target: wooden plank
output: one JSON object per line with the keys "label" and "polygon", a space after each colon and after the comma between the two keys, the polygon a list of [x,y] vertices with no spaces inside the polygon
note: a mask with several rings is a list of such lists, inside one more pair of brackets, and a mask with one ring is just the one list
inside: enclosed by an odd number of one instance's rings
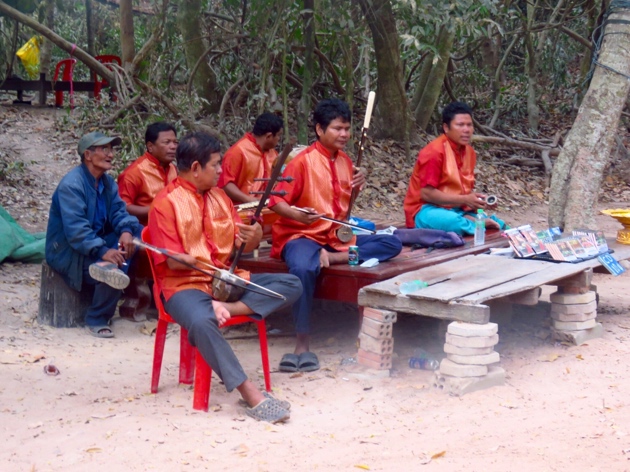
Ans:
{"label": "wooden plank", "polygon": [[544,270],[549,263],[538,261],[517,261],[498,256],[482,256],[476,256],[485,261],[482,267],[464,270],[452,275],[450,280],[431,286],[409,295],[410,298],[415,298],[435,300],[446,302],[492,287],[503,284],[507,281],[520,278],[531,273]]}
{"label": "wooden plank", "polygon": [[407,281],[416,280],[422,280],[428,283],[432,281],[442,280],[459,272],[464,268],[471,270],[476,270],[486,263],[484,259],[474,256],[467,256],[451,261],[405,273],[384,281],[365,287],[366,292],[367,291],[394,296],[400,294],[400,284]]}
{"label": "wooden plank", "polygon": [[481,324],[488,323],[490,318],[490,307],[483,305],[475,305],[455,303],[445,303],[436,301],[413,299],[401,295],[395,296],[386,295],[367,291],[362,288],[359,292],[358,301],[359,305],[405,313],[427,316],[440,319],[460,321]]}
{"label": "wooden plank", "polygon": [[[472,293],[464,297],[459,298],[458,302],[464,303],[479,304],[491,299],[503,297],[539,287],[543,285],[557,284],[562,285],[562,281],[582,272],[587,269],[600,266],[598,259],[592,259],[587,261],[576,264],[566,263],[553,263],[549,262],[547,267],[543,270],[507,282],[503,284],[487,288],[476,293]],[[614,257],[618,260],[623,260],[630,259],[630,245],[622,245],[612,240],[608,240],[609,247],[614,250]],[[524,263],[532,263],[541,261],[521,261]]]}

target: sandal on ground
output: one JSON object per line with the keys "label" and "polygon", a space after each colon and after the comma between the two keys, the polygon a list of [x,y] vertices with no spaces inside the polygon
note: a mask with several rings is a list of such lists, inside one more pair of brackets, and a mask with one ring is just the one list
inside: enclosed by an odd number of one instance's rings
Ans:
{"label": "sandal on ground", "polygon": [[[269,399],[275,402],[282,408],[283,408],[288,411],[291,409],[291,405],[288,401],[280,400],[271,395],[268,391],[263,391],[263,396],[267,399]],[[247,406],[247,404],[243,398],[239,399],[239,403],[244,406]]]}
{"label": "sandal on ground", "polygon": [[256,406],[245,410],[247,415],[259,421],[265,421],[273,424],[286,421],[290,418],[290,412],[279,405],[277,401],[267,398]]}
{"label": "sandal on ground", "polygon": [[105,326],[86,326],[86,330],[93,336],[100,338],[113,338],[114,334],[109,326],[103,325]]}
{"label": "sandal on ground", "polygon": [[128,286],[130,282],[128,275],[121,271],[116,264],[105,262],[100,262],[96,263],[90,264],[89,271],[90,276],[95,280],[106,284],[118,290],[122,290]]}
{"label": "sandal on ground", "polygon": [[315,371],[320,369],[319,361],[315,353],[308,351],[300,354],[298,362],[298,368],[300,372],[310,372]]}
{"label": "sandal on ground", "polygon": [[279,371],[284,372],[299,372],[299,359],[298,355],[292,353],[288,353],[282,356],[279,366]]}

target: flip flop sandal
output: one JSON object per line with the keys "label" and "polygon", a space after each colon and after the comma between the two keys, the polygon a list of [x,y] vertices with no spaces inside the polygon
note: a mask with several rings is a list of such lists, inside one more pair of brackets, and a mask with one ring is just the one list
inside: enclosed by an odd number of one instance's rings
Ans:
{"label": "flip flop sandal", "polygon": [[292,353],[288,353],[282,356],[279,366],[279,371],[284,372],[299,372],[299,359],[298,355]]}
{"label": "flip flop sandal", "polygon": [[286,421],[290,418],[290,412],[287,410],[279,406],[279,404],[271,399],[266,399],[255,407],[251,408],[246,408],[246,414],[251,417],[259,421],[265,421],[273,424]]}
{"label": "flip flop sandal", "polygon": [[315,371],[320,369],[319,361],[316,355],[312,352],[307,351],[299,355],[298,368],[300,372],[310,372]]}
{"label": "flip flop sandal", "polygon": [[86,330],[93,336],[100,338],[113,338],[114,334],[109,326],[86,326]]}
{"label": "flip flop sandal", "polygon": [[[266,398],[271,400],[275,402],[282,408],[283,408],[288,411],[291,409],[291,404],[287,401],[280,400],[272,396],[269,392],[265,391],[263,391],[263,396]],[[247,406],[247,403],[241,398],[240,400],[239,398],[239,403],[244,406]]]}
{"label": "flip flop sandal", "polygon": [[56,376],[60,374],[60,373],[59,369],[54,365],[52,364],[48,364],[44,366],[44,373],[47,375],[52,376]]}
{"label": "flip flop sandal", "polygon": [[120,270],[116,264],[110,263],[103,264],[101,263],[94,263],[89,265],[89,275],[95,280],[106,284],[118,290],[122,290],[128,286],[130,282],[129,276]]}

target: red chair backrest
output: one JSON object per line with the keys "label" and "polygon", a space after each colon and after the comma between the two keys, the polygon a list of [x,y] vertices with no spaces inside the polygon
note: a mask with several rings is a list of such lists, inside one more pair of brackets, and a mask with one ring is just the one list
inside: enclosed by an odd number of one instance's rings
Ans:
{"label": "red chair backrest", "polygon": [[[166,311],[163,305],[161,294],[162,291],[161,286],[161,280],[158,278],[154,258],[154,254],[151,250],[146,250],[154,280],[153,293],[156,306],[160,318],[170,323],[174,323],[175,322],[169,314]],[[149,228],[145,227],[142,232],[141,236],[143,241],[148,244],[152,244]]]}

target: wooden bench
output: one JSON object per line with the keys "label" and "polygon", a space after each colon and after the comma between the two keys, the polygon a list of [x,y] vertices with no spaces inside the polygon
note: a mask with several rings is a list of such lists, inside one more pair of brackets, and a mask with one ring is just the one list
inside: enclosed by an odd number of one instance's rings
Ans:
{"label": "wooden bench", "polygon": [[[68,92],[72,89],[70,82],[59,81],[53,82],[45,79],[45,74],[40,74],[40,80],[23,80],[17,77],[11,77],[6,79],[0,86],[0,90],[11,91],[17,91],[18,96],[18,100],[13,102],[16,104],[30,104],[30,101],[23,101],[23,92],[28,91],[34,91],[39,93],[39,102],[41,106],[45,106],[47,98],[47,93],[51,92],[62,91]],[[92,81],[72,81],[72,88],[74,92],[94,92],[95,83]]]}
{"label": "wooden bench", "polygon": [[[445,249],[435,249],[429,252],[425,249],[412,250],[408,247],[404,247],[402,252],[396,257],[371,268],[341,264],[322,269],[317,281],[315,298],[340,302],[358,303],[358,296],[359,290],[366,286],[389,279],[398,275],[469,255],[487,252],[490,248],[507,247],[507,240],[497,231],[488,231],[485,245],[474,246],[472,237],[465,238],[466,244],[460,247]],[[288,273],[288,268],[284,262],[269,256],[270,248],[259,249],[257,256],[251,255],[245,256],[240,260],[239,267],[254,273]]]}

